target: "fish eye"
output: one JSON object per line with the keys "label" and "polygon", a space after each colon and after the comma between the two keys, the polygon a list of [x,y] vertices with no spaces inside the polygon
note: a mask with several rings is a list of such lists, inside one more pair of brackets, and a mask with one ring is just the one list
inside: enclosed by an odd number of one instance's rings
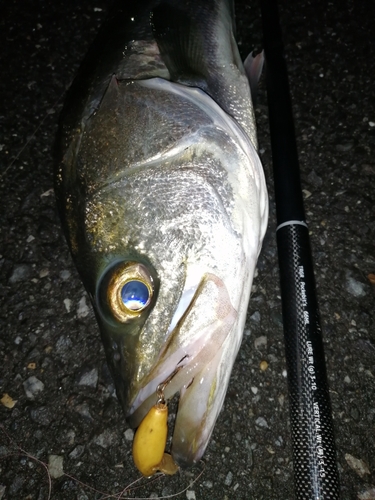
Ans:
{"label": "fish eye", "polygon": [[121,291],[121,295],[122,301],[125,307],[132,311],[139,311],[143,309],[148,305],[150,297],[150,293],[149,289],[142,281],[136,280],[130,280],[124,284]]}
{"label": "fish eye", "polygon": [[152,278],[146,267],[141,264],[132,262],[127,262],[115,268],[109,281],[107,291],[107,301],[113,314],[119,321],[124,323],[139,316],[150,305],[154,292],[154,286]]}

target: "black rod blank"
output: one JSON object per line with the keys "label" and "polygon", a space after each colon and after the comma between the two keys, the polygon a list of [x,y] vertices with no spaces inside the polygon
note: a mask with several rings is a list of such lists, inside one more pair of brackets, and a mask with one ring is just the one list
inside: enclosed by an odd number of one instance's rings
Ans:
{"label": "black rod blank", "polygon": [[277,4],[277,0],[261,0],[261,6],[266,66],[266,76],[277,217],[277,235],[285,345],[290,403],[295,489],[297,499],[314,500],[339,499],[339,485],[336,461],[336,452],[333,433],[332,417],[325,362],[308,229],[305,218],[290,94]]}

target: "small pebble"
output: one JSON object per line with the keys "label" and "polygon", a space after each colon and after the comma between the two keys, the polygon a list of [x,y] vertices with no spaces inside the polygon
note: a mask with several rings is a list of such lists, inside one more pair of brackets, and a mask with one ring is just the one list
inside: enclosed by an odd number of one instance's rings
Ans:
{"label": "small pebble", "polygon": [[260,312],[259,311],[255,311],[250,317],[250,320],[254,322],[259,323],[261,318]]}
{"label": "small pebble", "polygon": [[86,301],[86,295],[83,295],[78,304],[77,309],[77,317],[80,319],[87,317],[89,313],[89,308]]}
{"label": "small pebble", "polygon": [[94,437],[93,442],[94,443],[104,449],[110,448],[117,445],[118,443],[118,435],[114,432],[108,431],[110,430],[105,430],[104,432],[99,435]]}
{"label": "small pebble", "polygon": [[352,295],[356,297],[362,297],[366,295],[365,286],[363,283],[358,281],[351,277],[348,277],[346,281],[346,288],[348,292]]}
{"label": "small pebble", "polygon": [[275,445],[279,447],[281,447],[283,444],[283,440],[282,436],[279,436],[277,440],[275,441]]}
{"label": "small pebble", "polygon": [[80,457],[81,457],[84,452],[85,449],[83,445],[77,445],[72,451],[69,455],[69,458],[72,459],[76,459]]}
{"label": "small pebble", "polygon": [[66,438],[69,445],[73,445],[75,441],[76,432],[72,429],[71,429],[66,432]]}
{"label": "small pebble", "polygon": [[367,464],[362,460],[355,457],[350,454],[345,454],[345,458],[349,466],[362,478],[366,475],[371,473],[370,472],[370,471]]}
{"label": "small pebble", "polygon": [[60,278],[64,281],[66,281],[70,278],[71,274],[69,270],[64,270],[59,273]]}
{"label": "small pebble", "polygon": [[322,186],[323,182],[322,178],[318,176],[314,170],[312,170],[307,177],[309,182],[315,187],[319,187]]}
{"label": "small pebble", "polygon": [[230,486],[231,485],[233,480],[233,476],[232,472],[229,471],[225,479],[224,483],[226,486]]}
{"label": "small pebble", "polygon": [[63,335],[58,338],[58,339],[56,343],[56,350],[57,354],[61,355],[65,354],[71,349],[73,345],[72,342],[69,337],[63,336]]}
{"label": "small pebble", "polygon": [[44,386],[43,382],[42,382],[34,376],[30,376],[27,380],[23,382],[23,385],[27,398],[34,400],[36,395],[44,390]]}
{"label": "small pebble", "polygon": [[186,498],[189,500],[196,500],[196,498],[195,491],[193,490],[187,490],[186,493]]}
{"label": "small pebble", "polygon": [[69,313],[71,310],[72,301],[68,298],[65,298],[63,302],[65,306],[67,312]]}
{"label": "small pebble", "polygon": [[251,391],[254,392],[252,393],[256,395],[258,391],[258,388],[256,387],[251,387]]}
{"label": "small pebble", "polygon": [[267,361],[263,360],[262,362],[261,360],[260,366],[260,370],[262,371],[266,371],[268,369],[268,365],[269,366]]}
{"label": "small pebble", "polygon": [[52,195],[53,195],[54,191],[54,189],[52,188],[39,195],[42,197],[48,197]]}
{"label": "small pebble", "polygon": [[31,266],[24,264],[20,264],[20,265],[14,267],[12,274],[9,279],[9,283],[12,284],[23,281],[27,280],[31,276],[32,270]]}
{"label": "small pebble", "polygon": [[83,403],[75,406],[75,411],[87,420],[92,421],[93,419],[90,412],[89,407],[87,403]]}
{"label": "small pebble", "polygon": [[130,429],[128,429],[124,432],[124,436],[127,441],[132,441],[134,437],[134,430],[129,428]]}
{"label": "small pebble", "polygon": [[361,417],[360,414],[359,409],[355,406],[350,409],[350,416],[357,422],[359,422]]}
{"label": "small pebble", "polygon": [[58,478],[63,476],[64,475],[63,466],[63,456],[51,455],[49,455],[48,460],[48,469],[50,474],[53,479],[58,479]]}
{"label": "small pebble", "polygon": [[268,424],[265,418],[263,417],[258,417],[255,422],[255,423],[258,427],[267,428],[268,428]]}
{"label": "small pebble", "polygon": [[78,385],[96,388],[98,380],[98,370],[94,368],[82,374],[80,379],[78,383]]}
{"label": "small pebble", "polygon": [[349,376],[347,376],[349,375],[345,376],[344,381],[345,383],[350,384],[351,382],[351,380]]}
{"label": "small pebble", "polygon": [[254,347],[257,349],[264,346],[265,348],[267,345],[267,337],[265,336],[260,336],[254,340]]}
{"label": "small pebble", "polygon": [[15,405],[17,402],[17,400],[15,400],[9,395],[10,394],[4,393],[2,398],[0,399],[0,403],[4,406],[9,409],[12,409]]}

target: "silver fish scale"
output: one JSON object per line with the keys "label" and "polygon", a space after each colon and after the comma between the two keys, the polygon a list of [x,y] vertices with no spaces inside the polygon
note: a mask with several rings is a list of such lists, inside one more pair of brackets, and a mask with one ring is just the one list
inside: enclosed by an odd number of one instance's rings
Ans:
{"label": "silver fish scale", "polygon": [[[210,149],[217,155],[226,156],[225,166],[234,162],[231,155],[237,148],[224,131],[218,130],[210,116],[190,101],[168,92],[145,88],[136,83],[127,85],[112,83],[98,110],[87,122],[80,146],[78,157],[77,173],[87,183],[89,192],[95,190],[97,186],[102,187],[128,174],[127,170],[143,166],[152,161],[158,162],[157,168],[169,163],[168,153],[173,156],[177,151],[177,146],[185,155],[185,161],[192,161],[193,157],[203,153]],[[213,166],[211,161],[205,173],[213,179],[217,176],[209,170]],[[217,185],[224,180],[221,178]]]}
{"label": "silver fish scale", "polygon": [[[181,254],[181,261],[204,261],[211,262],[210,267],[216,270],[214,255],[217,249],[219,239],[232,242],[226,259],[225,242],[221,249],[221,257],[229,264],[235,256],[232,239],[237,237],[217,190],[203,176],[197,175],[193,169],[189,170],[172,168],[165,170],[140,172],[135,179],[128,179],[111,186],[111,199],[108,199],[107,190],[97,192],[88,202],[87,215],[85,226],[88,235],[92,235],[92,250],[99,252],[121,252],[130,245],[140,252],[147,251],[152,264],[159,270],[164,266],[166,253],[171,252]],[[102,215],[97,217],[98,209]],[[127,220],[126,228],[122,223]],[[160,247],[164,248],[160,256]],[[101,241],[95,238],[97,234]]]}

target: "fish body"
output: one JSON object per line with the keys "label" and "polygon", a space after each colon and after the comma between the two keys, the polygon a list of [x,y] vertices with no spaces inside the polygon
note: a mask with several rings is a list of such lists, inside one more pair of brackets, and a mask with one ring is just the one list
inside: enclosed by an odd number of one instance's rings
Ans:
{"label": "fish body", "polygon": [[131,424],[137,426],[156,400],[157,386],[177,371],[165,390],[166,399],[179,391],[180,397],[172,444],[172,455],[180,466],[192,465],[202,456],[223,403],[233,364],[241,342],[252,281],[268,218],[267,194],[263,172],[257,152],[255,123],[249,87],[234,37],[233,5],[228,0],[117,1],[82,65],[68,95],[61,117],[57,146],[55,189],[63,226],[75,262],[93,305],[119,399]]}

